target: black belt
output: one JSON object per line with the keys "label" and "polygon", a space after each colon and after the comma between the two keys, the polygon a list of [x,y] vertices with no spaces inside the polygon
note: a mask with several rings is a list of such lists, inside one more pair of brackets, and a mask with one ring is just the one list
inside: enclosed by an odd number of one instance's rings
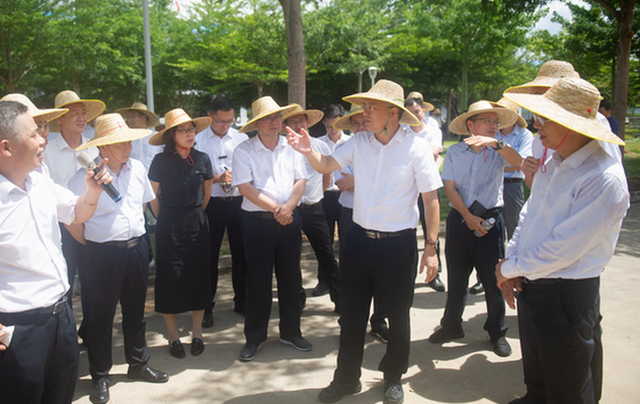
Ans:
{"label": "black belt", "polygon": [[519,183],[524,182],[524,179],[520,178],[504,178],[504,183]]}
{"label": "black belt", "polygon": [[298,209],[304,210],[309,208],[314,207],[321,204],[321,202],[316,202],[318,203],[306,204],[303,203],[298,206]]}
{"label": "black belt", "polygon": [[55,315],[61,313],[64,309],[67,303],[67,299],[65,295],[59,301],[52,305],[47,307],[39,308],[22,312],[14,313],[9,313],[7,314],[15,316],[32,315],[48,314]]}
{"label": "black belt", "polygon": [[340,195],[341,191],[337,190],[328,190],[324,192],[325,195],[329,194],[330,195]]}
{"label": "black belt", "polygon": [[136,247],[142,239],[142,237],[137,237],[129,240],[123,241],[114,241],[99,243],[93,243],[105,246],[106,246],[118,248],[123,248],[130,249]]}
{"label": "black belt", "polygon": [[400,237],[414,233],[415,235],[415,229],[409,229],[393,232],[383,232],[366,229],[356,224],[354,224],[355,227],[365,234],[365,236],[371,239],[379,239]]}
{"label": "black belt", "polygon": [[249,211],[244,214],[254,217],[262,219],[271,219],[275,220],[274,215],[274,214],[270,212],[258,211]]}
{"label": "black belt", "polygon": [[546,286],[553,285],[558,283],[581,282],[590,281],[599,277],[593,278],[574,279],[552,278],[543,278],[535,280],[530,280],[524,277],[523,276],[522,282],[529,285],[540,286]]}
{"label": "black belt", "polygon": [[228,197],[224,196],[217,196],[215,197],[211,197],[218,200],[227,201],[232,201],[237,200],[242,198],[242,196],[232,196]]}

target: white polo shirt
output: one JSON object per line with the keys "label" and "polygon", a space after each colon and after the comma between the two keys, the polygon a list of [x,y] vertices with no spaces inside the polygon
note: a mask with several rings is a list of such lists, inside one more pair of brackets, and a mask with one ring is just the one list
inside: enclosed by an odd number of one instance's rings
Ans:
{"label": "white polo shirt", "polygon": [[[122,198],[119,202],[114,202],[105,192],[101,193],[95,213],[84,225],[84,235],[87,240],[98,243],[113,241],[125,241],[145,234],[145,221],[142,206],[156,198],[147,176],[146,170],[140,161],[130,158],[127,164],[127,168],[123,167],[117,176],[106,166],[107,170],[113,177],[112,185],[118,190]],[[84,181],[85,169],[78,171],[69,182],[69,189],[77,195],[81,195],[87,187]]]}
{"label": "white polo shirt", "polygon": [[[308,160],[304,158],[305,165],[307,173],[307,181],[305,191],[301,199],[301,204],[314,204],[320,202],[323,198],[324,194],[323,187],[323,174],[318,173],[311,165]],[[323,155],[330,155],[331,152],[327,144],[315,138],[311,138],[313,149]]]}
{"label": "white polo shirt", "polygon": [[[221,138],[214,134],[210,127],[208,127],[196,135],[196,143],[195,148],[209,155],[212,164],[214,176],[225,172],[225,167],[232,171],[234,149],[241,143],[249,139],[247,135],[243,133],[239,133],[236,129],[230,128],[226,134]],[[223,187],[220,183],[213,183],[211,194],[212,197],[232,197],[241,196],[236,187],[227,186]]]}
{"label": "white polo shirt", "polygon": [[[257,135],[247,141],[242,143],[235,149],[233,165],[233,179],[232,183],[233,187],[246,183],[250,183],[262,193],[280,205],[288,201],[291,196],[295,180],[306,179],[307,175],[303,160],[303,155],[295,151],[289,146],[285,137],[279,135],[277,147],[272,151],[265,147]],[[248,212],[265,210],[244,197],[241,208]]]}
{"label": "white polo shirt", "polygon": [[354,204],[353,221],[365,229],[388,232],[399,231],[416,227],[419,220],[419,214],[416,202],[419,194],[435,190],[443,186],[433,158],[425,158],[432,155],[432,150],[426,140],[408,134],[401,126],[388,144],[384,145],[377,140],[373,133],[365,131],[357,133],[341,147],[336,149],[332,156],[342,168],[352,164],[355,174]]}
{"label": "white polo shirt", "polygon": [[[44,160],[50,171],[50,175],[54,182],[64,187],[68,187],[68,181],[82,166],[76,161],[76,154],[81,153],[70,148],[62,135],[61,135],[49,141],[44,153]],[[93,160],[98,156],[99,152],[97,148],[93,147],[85,150]],[[82,144],[86,143],[89,139],[83,136],[82,139]]]}
{"label": "white polo shirt", "polygon": [[66,263],[61,251],[61,239],[58,221],[69,225],[75,218],[75,207],[77,198],[70,191],[55,183],[47,176],[34,170],[26,177],[26,192],[0,174],[0,252],[0,313],[15,313],[52,305],[65,295],[69,288]]}
{"label": "white polo shirt", "polygon": [[[352,137],[345,134],[341,131],[340,137],[335,143],[330,139],[328,133],[318,138],[320,140],[324,142],[328,145],[332,154],[336,149],[337,147],[343,144],[348,141]],[[331,173],[331,177],[329,185],[325,191],[339,191],[338,187],[335,185],[335,181],[339,178],[339,171],[335,171]]]}

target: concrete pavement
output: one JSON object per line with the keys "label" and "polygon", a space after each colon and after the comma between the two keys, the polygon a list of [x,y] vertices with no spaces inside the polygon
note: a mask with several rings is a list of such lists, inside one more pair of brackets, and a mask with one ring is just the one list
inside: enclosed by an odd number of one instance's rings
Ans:
{"label": "concrete pavement", "polygon": [[[315,285],[317,264],[312,257],[303,261],[304,284],[309,293],[301,323],[304,336],[314,345],[310,352],[300,352],[278,341],[277,322],[277,304],[275,292],[268,339],[253,362],[243,363],[237,359],[244,342],[243,317],[233,311],[230,273],[221,274],[216,307],[214,311],[215,326],[205,330],[205,352],[197,358],[189,354],[191,319],[189,314],[178,315],[178,325],[188,356],[177,360],[169,354],[163,317],[153,311],[153,288],[149,289],[147,308],[147,340],[151,354],[150,366],[168,372],[172,378],[165,384],[153,384],[126,379],[127,365],[124,358],[120,315],[116,317],[114,328],[114,366],[112,370],[111,403],[228,403],[233,404],[318,403],[317,395],[332,379],[337,357],[339,328],[329,296],[312,297],[309,292]],[[525,393],[523,381],[516,312],[508,308],[506,322],[510,329],[507,338],[515,352],[508,358],[500,358],[494,354],[487,335],[482,329],[486,310],[483,296],[469,295],[463,323],[466,335],[463,339],[440,346],[429,343],[427,339],[439,322],[446,299],[446,293],[438,293],[425,286],[423,274],[417,278],[412,317],[412,341],[409,371],[403,379],[406,403],[505,403]],[[616,254],[604,273],[601,286],[605,361],[603,403],[630,404],[640,402],[640,366],[635,362],[640,356],[638,315],[640,311],[640,204],[633,204],[624,223]],[[351,404],[378,403],[382,401],[383,391],[382,373],[376,369],[385,351],[385,345],[367,334],[362,378],[363,390],[360,394],[343,398],[340,403]],[[74,403],[88,403],[91,387],[86,350],[81,350],[80,380],[77,385]]]}

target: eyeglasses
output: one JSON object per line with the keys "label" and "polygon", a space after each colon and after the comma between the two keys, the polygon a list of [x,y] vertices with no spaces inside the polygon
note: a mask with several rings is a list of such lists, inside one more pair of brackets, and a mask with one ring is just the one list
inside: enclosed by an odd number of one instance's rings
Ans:
{"label": "eyeglasses", "polygon": [[190,127],[192,128],[184,129],[185,128],[178,129],[177,128],[176,133],[181,135],[194,134],[196,133],[196,128],[194,127]]}
{"label": "eyeglasses", "polygon": [[490,118],[478,118],[473,120],[475,121],[473,122],[483,122],[487,125],[491,126],[493,125],[500,126],[500,121],[496,119]]}
{"label": "eyeglasses", "polygon": [[233,125],[235,121],[235,119],[233,119],[225,121],[219,121],[214,118],[213,117],[213,121],[218,125],[224,126],[225,125]]}
{"label": "eyeglasses", "polygon": [[533,116],[536,122],[538,122],[541,126],[545,126],[545,124],[550,122],[552,121],[548,119],[535,114],[533,114]]}
{"label": "eyeglasses", "polygon": [[287,123],[289,126],[296,125],[300,126],[306,123],[307,122],[307,118],[305,114],[304,116],[303,116],[296,118],[291,118],[287,120]]}
{"label": "eyeglasses", "polygon": [[39,122],[41,123],[36,123],[37,125],[37,133],[41,135],[49,131],[49,126],[47,122]]}
{"label": "eyeglasses", "polygon": [[282,122],[282,115],[274,115],[276,116],[271,116],[260,119],[261,122],[263,122],[268,125],[272,124],[274,121],[280,123],[278,122]]}
{"label": "eyeglasses", "polygon": [[382,106],[382,107],[371,104],[369,104],[363,103],[361,106],[363,110],[363,111],[371,113],[372,111],[385,108],[391,109],[394,107],[388,106]]}

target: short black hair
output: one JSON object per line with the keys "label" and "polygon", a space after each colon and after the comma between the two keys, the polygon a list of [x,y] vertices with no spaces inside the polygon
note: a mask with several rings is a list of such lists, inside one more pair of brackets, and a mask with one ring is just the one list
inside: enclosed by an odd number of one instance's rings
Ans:
{"label": "short black hair", "polygon": [[234,109],[234,103],[230,99],[225,96],[214,96],[211,101],[210,105],[209,110],[212,114],[212,115],[219,111],[228,111]]}
{"label": "short black hair", "polygon": [[17,121],[17,117],[24,113],[27,113],[27,107],[21,103],[13,101],[0,101],[0,140],[7,139],[13,142],[17,142],[19,138],[20,133],[23,129],[22,125]]}
{"label": "short black hair", "polygon": [[406,100],[405,99],[404,105],[405,107],[409,107],[414,105],[415,104],[419,105],[420,107],[424,109],[424,101],[418,98],[410,98]]}
{"label": "short black hair", "polygon": [[605,99],[602,99],[599,106],[605,108],[605,110],[610,111],[612,108],[612,106],[609,100]]}
{"label": "short black hair", "polygon": [[322,112],[324,113],[324,117],[323,118],[324,120],[331,119],[344,116],[346,112],[344,107],[340,104],[331,104],[323,108]]}

